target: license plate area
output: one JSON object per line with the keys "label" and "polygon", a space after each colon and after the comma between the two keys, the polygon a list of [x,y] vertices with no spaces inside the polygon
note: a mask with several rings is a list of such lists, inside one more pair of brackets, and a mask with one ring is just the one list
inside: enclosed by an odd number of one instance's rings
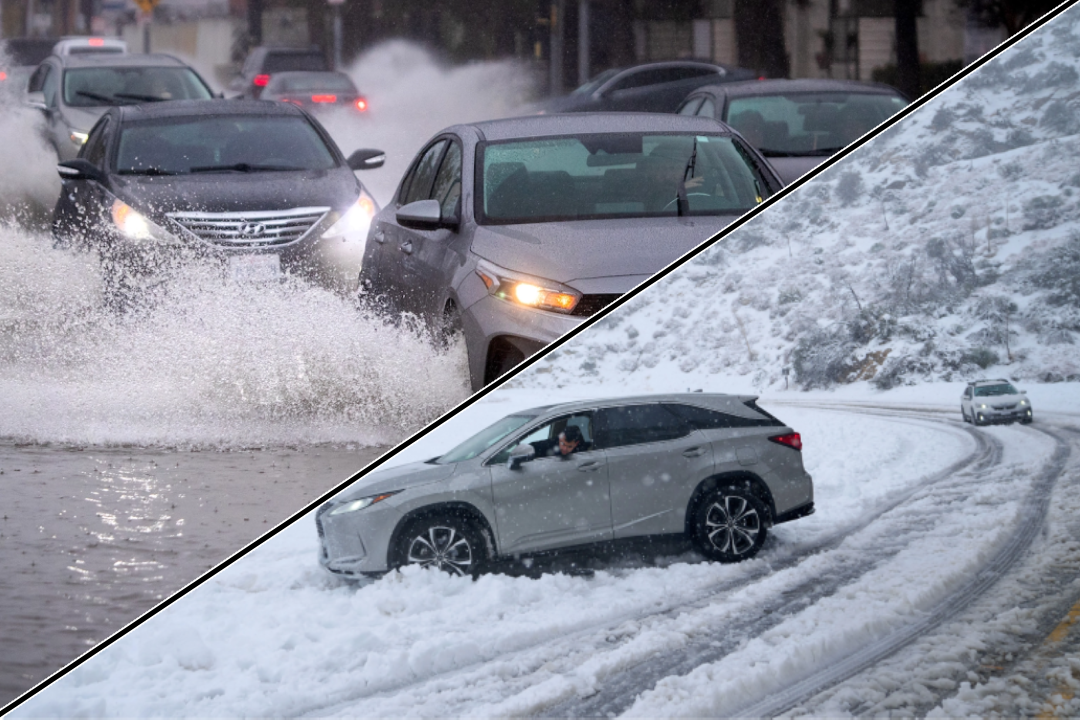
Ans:
{"label": "license plate area", "polygon": [[278,280],[281,276],[281,269],[280,256],[276,254],[231,255],[228,259],[228,271],[230,279],[237,282],[268,282]]}

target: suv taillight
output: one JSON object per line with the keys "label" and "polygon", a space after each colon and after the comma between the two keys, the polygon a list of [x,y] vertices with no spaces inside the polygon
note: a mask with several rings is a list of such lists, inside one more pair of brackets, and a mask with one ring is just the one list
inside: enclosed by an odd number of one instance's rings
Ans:
{"label": "suv taillight", "polygon": [[270,74],[257,74],[253,79],[253,85],[261,88],[266,87],[268,83],[270,78]]}
{"label": "suv taillight", "polygon": [[769,437],[768,440],[776,443],[790,447],[800,452],[802,448],[801,436],[798,432],[793,433]]}

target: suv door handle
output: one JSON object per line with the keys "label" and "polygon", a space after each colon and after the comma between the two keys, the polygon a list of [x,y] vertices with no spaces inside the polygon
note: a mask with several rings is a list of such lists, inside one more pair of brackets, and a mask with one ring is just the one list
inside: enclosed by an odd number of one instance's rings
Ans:
{"label": "suv door handle", "polygon": [[682,453],[684,457],[690,458],[694,458],[703,455],[707,450],[703,447],[700,446],[692,448],[686,450]]}
{"label": "suv door handle", "polygon": [[403,253],[412,255],[413,251],[413,247],[412,242],[408,240],[401,244],[399,248]]}
{"label": "suv door handle", "polygon": [[578,470],[581,472],[591,472],[599,469],[602,467],[602,463],[595,461],[588,461],[578,465]]}

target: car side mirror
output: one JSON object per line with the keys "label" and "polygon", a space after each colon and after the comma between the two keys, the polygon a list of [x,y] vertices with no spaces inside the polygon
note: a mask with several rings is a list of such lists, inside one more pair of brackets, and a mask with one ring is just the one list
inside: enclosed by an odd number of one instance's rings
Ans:
{"label": "car side mirror", "polygon": [[62,180],[90,180],[103,181],[105,176],[101,169],[84,159],[79,158],[62,162],[57,165],[57,170]]}
{"label": "car side mirror", "polygon": [[508,469],[515,470],[519,469],[522,464],[535,460],[535,450],[530,444],[520,444],[511,451],[508,461]]}
{"label": "car side mirror", "polygon": [[43,91],[35,91],[26,93],[25,104],[30,107],[43,111],[47,111],[48,109]]}
{"label": "car side mirror", "polygon": [[377,149],[359,149],[352,153],[347,160],[347,165],[354,171],[371,169],[375,169],[383,166],[386,158],[385,152]]}
{"label": "car side mirror", "polygon": [[396,219],[401,226],[427,230],[434,230],[442,227],[455,226],[457,222],[456,218],[443,219],[440,204],[437,200],[431,199],[413,201],[398,209],[396,213]]}

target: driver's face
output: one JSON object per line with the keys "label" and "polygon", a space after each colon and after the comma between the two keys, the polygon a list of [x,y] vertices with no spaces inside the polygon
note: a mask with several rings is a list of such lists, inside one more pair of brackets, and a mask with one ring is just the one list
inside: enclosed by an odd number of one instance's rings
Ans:
{"label": "driver's face", "polygon": [[560,433],[558,439],[560,454],[565,455],[571,454],[575,450],[579,443],[579,441],[567,441],[564,434]]}

